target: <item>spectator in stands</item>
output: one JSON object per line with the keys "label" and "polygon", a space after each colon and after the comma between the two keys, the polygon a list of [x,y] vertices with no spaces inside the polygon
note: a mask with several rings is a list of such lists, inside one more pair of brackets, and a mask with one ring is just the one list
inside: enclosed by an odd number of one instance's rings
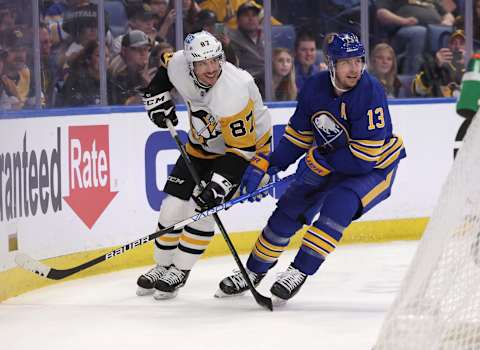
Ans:
{"label": "spectator in stands", "polygon": [[149,37],[143,32],[139,30],[133,30],[123,36],[121,53],[111,60],[109,69],[112,83],[111,100],[110,102],[114,104],[134,104],[141,103],[140,93],[140,89],[146,86],[149,82],[148,69],[149,51],[151,46]]}
{"label": "spectator in stands", "polygon": [[[175,24],[174,26],[176,15],[175,2],[171,0],[168,13],[160,24],[160,27],[158,35],[164,40],[168,41],[170,44],[175,45]],[[201,9],[196,2],[192,0],[182,0],[183,24],[184,37],[187,33],[191,33],[196,25],[197,15]]]}
{"label": "spectator in stands", "polygon": [[237,17],[238,29],[229,31],[229,35],[231,39],[231,44],[239,60],[239,67],[246,70],[253,76],[262,96],[264,96],[264,40],[261,28],[259,15],[261,10],[252,0],[241,5],[237,11]]}
{"label": "spectator in stands", "polygon": [[296,99],[297,93],[297,89],[295,81],[295,71],[292,54],[285,48],[274,48],[272,53],[273,69],[273,85],[274,97],[276,101],[291,101]]}
{"label": "spectator in stands", "polygon": [[[91,41],[81,51],[79,55],[75,58],[71,64],[71,71],[63,86],[62,95],[63,104],[70,107],[77,106],[88,106],[100,104],[100,86],[99,57],[99,44],[95,41]],[[105,52],[107,62],[109,51],[107,46]],[[111,86],[107,86],[107,91],[111,92]]]}
{"label": "spectator in stands", "polygon": [[224,51],[226,60],[231,63],[237,66],[239,65],[238,58],[231,44],[230,38],[226,31],[225,25],[222,23],[218,23],[214,12],[209,10],[201,10],[197,16],[197,20],[196,25],[193,29],[193,32],[196,32],[204,30],[212,34],[222,43],[222,47]]}
{"label": "spectator in stands", "polygon": [[[252,3],[259,9],[260,15],[260,19],[264,18],[263,17],[263,9],[261,5],[254,1],[250,0],[205,0],[200,2],[200,8],[213,11],[216,15],[217,19],[221,22],[225,23],[230,29],[237,29],[238,10],[240,6],[246,3]],[[272,25],[280,25],[281,23],[276,19],[272,16],[271,21]]]}
{"label": "spectator in stands", "polygon": [[425,55],[425,61],[415,78],[412,86],[413,92],[416,96],[431,97],[449,97],[456,96],[459,91],[462,77],[465,70],[465,63],[464,59],[465,51],[465,36],[463,30],[455,30],[449,38],[448,47],[442,48],[436,52],[435,57],[431,57],[431,55]]}
{"label": "spectator in stands", "polygon": [[27,104],[31,89],[31,72],[27,65],[27,48],[31,45],[21,31],[15,30],[8,35],[5,42],[8,53],[4,62],[3,74],[1,78],[7,96],[11,106],[11,109],[23,109]]}
{"label": "spectator in stands", "polygon": [[309,31],[304,30],[299,32],[296,38],[294,46],[295,52],[295,66],[296,82],[297,90],[300,91],[304,84],[307,79],[320,71],[320,68],[315,64],[316,60],[316,50],[317,50],[315,38],[313,34]]}
{"label": "spectator in stands", "polygon": [[382,84],[388,97],[404,97],[405,93],[402,84],[397,75],[397,63],[395,53],[392,47],[385,43],[379,43],[374,48],[371,54],[371,58],[369,67],[370,73],[378,79]]}
{"label": "spectator in stands", "polygon": [[150,7],[152,14],[153,12],[154,25],[157,30],[157,32],[160,28],[160,24],[164,17],[168,14],[169,6],[169,0],[144,0],[144,2],[148,4]]}
{"label": "spectator in stands", "polygon": [[5,70],[5,66],[8,55],[8,51],[0,48],[0,111],[11,110],[16,110],[21,108],[20,101],[16,85],[14,81],[4,74]]}
{"label": "spectator in stands", "polygon": [[13,32],[15,29],[16,10],[9,5],[5,3],[0,3],[0,47],[5,47],[5,42],[12,31]]}
{"label": "spectator in stands", "polygon": [[56,63],[55,58],[52,54],[52,43],[49,31],[47,25],[42,23],[39,30],[40,46],[41,68],[41,88],[46,107],[53,107],[53,100],[54,90],[58,75],[58,67]]}
{"label": "spectator in stands", "polygon": [[[127,13],[129,28],[128,26],[127,34],[133,30],[139,30],[143,32],[148,35],[152,43],[154,42],[157,34],[157,30],[154,26],[154,15],[151,10],[150,6],[146,4],[138,3],[134,2],[127,6]],[[122,48],[122,44],[123,38],[126,34],[117,37],[113,42],[111,49],[112,57],[113,57],[119,54]]]}
{"label": "spectator in stands", "polygon": [[385,27],[390,34],[393,47],[397,53],[405,52],[405,57],[402,62],[400,70],[402,74],[415,74],[418,70],[423,61],[422,56],[425,46],[428,24],[434,24],[453,25],[454,17],[450,12],[446,12],[439,1],[425,0],[408,1],[410,0],[376,0],[377,13],[376,15],[379,23]]}

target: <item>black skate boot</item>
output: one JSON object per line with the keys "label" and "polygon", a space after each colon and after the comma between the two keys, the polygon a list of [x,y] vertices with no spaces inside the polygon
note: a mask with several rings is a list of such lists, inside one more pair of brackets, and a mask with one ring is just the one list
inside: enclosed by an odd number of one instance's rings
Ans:
{"label": "black skate boot", "polygon": [[154,286],[155,282],[159,280],[168,270],[168,266],[156,265],[147,272],[139,277],[137,281],[137,286],[138,286],[136,294],[139,296],[142,296],[152,294],[154,291]]}
{"label": "black skate boot", "polygon": [[308,276],[297,269],[290,265],[285,272],[281,273],[279,277],[276,281],[272,286],[270,290],[273,296],[277,298],[277,304],[281,304],[285,302],[297,294],[301,287],[304,283]]}
{"label": "black skate boot", "polygon": [[[240,271],[241,270],[235,270],[233,275],[227,277],[222,280],[219,284],[219,288],[214,296],[218,298],[241,295],[248,290],[248,286],[246,281]],[[266,274],[267,273],[258,274],[247,269],[248,277],[249,275],[250,280],[255,287],[259,285],[259,284]]]}
{"label": "black skate boot", "polygon": [[154,289],[155,287],[154,298],[157,300],[167,299],[174,298],[178,292],[178,289],[184,286],[191,270],[181,270],[176,267],[173,264],[168,270],[159,280],[155,282]]}

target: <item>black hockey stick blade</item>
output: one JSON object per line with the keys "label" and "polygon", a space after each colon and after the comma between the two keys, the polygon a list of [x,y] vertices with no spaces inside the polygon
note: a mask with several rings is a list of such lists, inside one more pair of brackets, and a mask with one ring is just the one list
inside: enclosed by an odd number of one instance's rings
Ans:
{"label": "black hockey stick blade", "polygon": [[275,182],[270,183],[260,188],[253,192],[242,195],[215,207],[194,215],[175,224],[126,244],[105,254],[77,266],[67,269],[57,269],[50,267],[22,252],[18,252],[15,257],[15,263],[20,267],[26,270],[34,273],[42,277],[55,280],[60,280],[124,253],[129,250],[136,248],[149,242],[173,230],[182,228],[191,223],[202,219],[218,212],[229,208],[236,204],[252,198],[273,188],[280,184],[291,180],[294,176],[293,174]]}

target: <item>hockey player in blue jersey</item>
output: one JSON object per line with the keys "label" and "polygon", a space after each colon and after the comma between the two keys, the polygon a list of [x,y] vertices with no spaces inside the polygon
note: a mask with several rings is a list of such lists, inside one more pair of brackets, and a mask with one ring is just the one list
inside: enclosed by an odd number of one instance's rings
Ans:
{"label": "hockey player in blue jersey", "polygon": [[[351,33],[340,33],[331,35],[328,41],[327,52],[328,71],[318,73],[307,81],[299,96],[297,107],[287,126],[282,139],[269,156],[255,156],[242,178],[241,191],[248,192],[254,191],[265,174],[273,175],[285,169],[306,153],[300,161],[293,181],[278,202],[276,208],[256,242],[247,262],[248,273],[254,285],[258,285],[269,269],[274,265],[294,234],[304,225],[309,225],[299,250],[286,272],[282,273],[270,289],[273,296],[284,302],[296,294],[309,276],[314,274],[340,241],[344,231],[351,223],[389,196],[399,162],[406,155],[401,137],[392,133],[392,125],[386,96],[382,85],[365,71],[365,50],[357,36]],[[247,290],[247,285],[240,272],[222,279],[216,297],[238,295]]]}

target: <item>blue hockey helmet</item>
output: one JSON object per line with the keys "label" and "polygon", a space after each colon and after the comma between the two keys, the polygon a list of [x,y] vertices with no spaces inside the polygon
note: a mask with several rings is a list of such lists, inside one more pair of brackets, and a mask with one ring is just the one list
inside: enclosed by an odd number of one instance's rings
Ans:
{"label": "blue hockey helmet", "polygon": [[363,45],[356,34],[350,32],[334,33],[328,38],[327,45],[327,57],[329,61],[334,64],[340,59],[350,58],[357,57],[365,57],[365,50]]}

